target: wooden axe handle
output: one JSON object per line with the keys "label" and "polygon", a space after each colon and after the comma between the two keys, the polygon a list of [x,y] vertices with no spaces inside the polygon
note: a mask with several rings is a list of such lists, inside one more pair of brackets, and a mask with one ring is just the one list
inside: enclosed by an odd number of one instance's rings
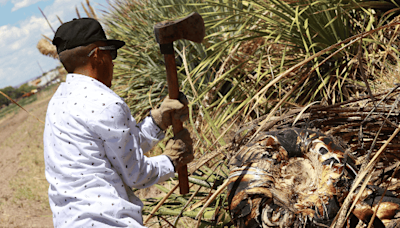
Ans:
{"label": "wooden axe handle", "polygon": [[[173,54],[164,54],[165,63],[167,75],[168,90],[169,96],[172,99],[179,99],[179,86],[177,76],[177,71],[175,61],[175,56],[173,52],[171,53]],[[187,165],[185,165],[178,170],[178,175],[180,191],[180,194],[185,194],[189,193],[189,187],[188,178]],[[172,118],[173,133],[175,135],[182,130],[183,130],[183,125],[181,121],[174,118]]]}

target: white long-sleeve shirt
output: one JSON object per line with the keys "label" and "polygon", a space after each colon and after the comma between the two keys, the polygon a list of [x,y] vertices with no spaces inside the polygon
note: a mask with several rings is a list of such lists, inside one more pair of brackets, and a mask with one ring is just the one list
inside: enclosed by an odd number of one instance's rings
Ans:
{"label": "white long-sleeve shirt", "polygon": [[102,83],[87,76],[76,74],[68,74],[66,82],[61,84],[49,103],[46,118],[44,137],[45,174],[50,185],[48,193],[55,227],[142,227],[142,210],[143,204],[133,193],[130,187],[139,188],[145,188],[174,176],[174,168],[168,157],[164,155],[149,158],[143,155],[165,136],[149,116],[137,125],[125,101]]}

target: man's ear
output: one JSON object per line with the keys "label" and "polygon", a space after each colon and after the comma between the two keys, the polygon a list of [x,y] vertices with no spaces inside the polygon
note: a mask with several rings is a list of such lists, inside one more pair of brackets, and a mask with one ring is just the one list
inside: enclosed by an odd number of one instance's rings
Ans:
{"label": "man's ear", "polygon": [[94,50],[93,54],[90,57],[90,61],[96,65],[98,64],[102,64],[102,60],[100,54],[101,56],[100,50],[97,46]]}
{"label": "man's ear", "polygon": [[94,49],[93,55],[92,53],[92,57],[96,58],[95,59],[99,57],[99,49],[100,48],[96,47]]}

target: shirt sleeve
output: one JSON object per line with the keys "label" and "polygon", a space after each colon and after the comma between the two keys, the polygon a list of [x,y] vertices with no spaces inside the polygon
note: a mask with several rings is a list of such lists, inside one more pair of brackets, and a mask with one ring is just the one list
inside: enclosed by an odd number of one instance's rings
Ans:
{"label": "shirt sleeve", "polygon": [[[164,138],[165,136],[162,130],[154,123],[153,119],[149,116],[148,116],[140,123],[136,125],[140,128],[139,135],[140,145],[144,153],[145,153],[155,146],[158,142]],[[132,125],[136,124],[136,122],[131,115],[132,122],[131,120]]]}
{"label": "shirt sleeve", "polygon": [[145,188],[174,176],[174,168],[167,156],[163,155],[148,158],[143,154],[150,149],[164,136],[161,130],[152,122],[151,118],[146,118],[141,124],[137,124],[130,112],[127,106],[122,103],[117,102],[108,106],[98,115],[96,119],[89,120],[89,125],[93,131],[102,141],[108,159],[126,184],[135,188]]}

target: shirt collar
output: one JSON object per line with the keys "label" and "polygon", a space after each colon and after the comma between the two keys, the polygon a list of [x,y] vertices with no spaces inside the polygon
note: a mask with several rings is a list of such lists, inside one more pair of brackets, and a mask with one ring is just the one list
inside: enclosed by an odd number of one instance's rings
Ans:
{"label": "shirt collar", "polygon": [[73,82],[88,83],[98,87],[108,92],[121,99],[121,100],[125,100],[119,96],[112,90],[101,82],[96,79],[85,75],[74,73],[68,73],[66,77],[66,82],[70,82],[73,83]]}

